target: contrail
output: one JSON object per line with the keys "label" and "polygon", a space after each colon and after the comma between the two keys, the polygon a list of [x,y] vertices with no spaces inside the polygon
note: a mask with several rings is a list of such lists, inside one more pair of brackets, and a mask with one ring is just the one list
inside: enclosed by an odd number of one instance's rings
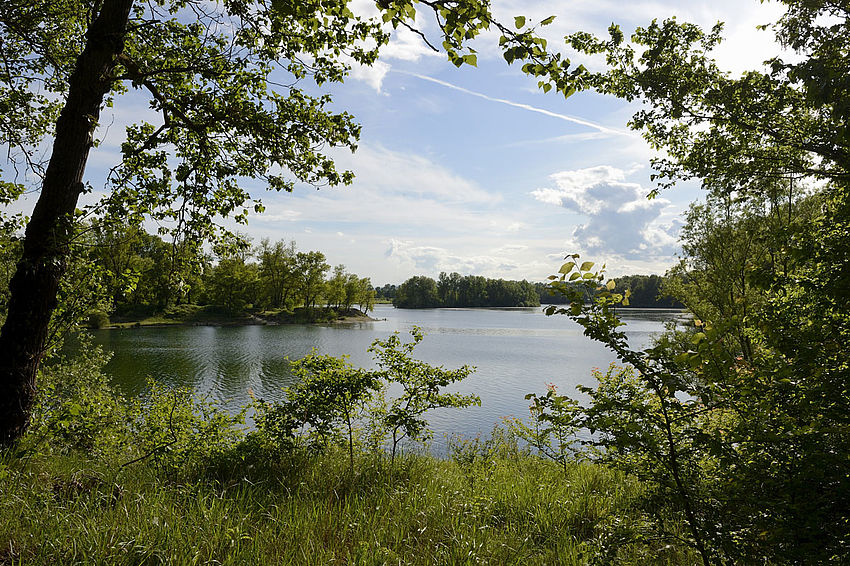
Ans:
{"label": "contrail", "polygon": [[493,97],[474,91],[428,76],[410,72],[392,70],[392,72],[408,75],[474,96],[493,102],[499,103],[541,114],[573,123],[589,127],[601,132],[615,135],[634,136],[631,132],[609,128],[581,118],[557,113],[544,109],[521,103],[519,103],[505,99]]}

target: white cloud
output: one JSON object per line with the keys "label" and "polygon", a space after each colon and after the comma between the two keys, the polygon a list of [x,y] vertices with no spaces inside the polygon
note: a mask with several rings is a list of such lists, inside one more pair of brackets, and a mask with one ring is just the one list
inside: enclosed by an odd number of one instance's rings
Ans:
{"label": "white cloud", "polygon": [[[418,35],[407,29],[399,28],[393,32],[390,42],[381,51],[381,59],[387,59],[411,62],[417,62],[424,57],[445,58],[443,53],[435,51],[428,47]],[[417,18],[421,22],[423,18]]]}
{"label": "white cloud", "polygon": [[625,181],[627,172],[615,167],[604,165],[590,168],[559,172],[550,176],[557,188],[548,187],[536,190],[531,193],[536,200],[544,203],[563,207],[584,217],[587,222],[577,225],[572,231],[567,245],[594,253],[610,253],[629,260],[647,256],[671,256],[675,253],[678,226],[673,220],[670,202],[662,198],[646,199],[647,190],[638,184]]}
{"label": "white cloud", "polygon": [[382,61],[377,61],[370,66],[361,64],[351,60],[350,64],[351,68],[349,76],[353,79],[362,81],[374,89],[377,93],[381,93],[384,79],[392,66]]}
{"label": "white cloud", "polygon": [[386,257],[391,260],[416,272],[433,276],[440,272],[457,272],[463,274],[478,274],[487,276],[498,273],[503,275],[507,271],[515,270],[519,265],[514,259],[506,256],[504,252],[518,250],[502,250],[503,254],[493,255],[475,255],[459,254],[441,247],[422,245],[418,245],[412,241],[391,239],[387,244]]}
{"label": "white cloud", "polygon": [[489,190],[424,156],[391,150],[380,146],[362,145],[355,154],[341,153],[334,156],[339,169],[351,169],[357,174],[351,187],[324,188],[320,191],[298,185],[292,194],[267,194],[262,198],[267,211],[261,214],[252,214],[251,225],[272,230],[272,223],[292,221],[311,225],[318,230],[319,223],[331,223],[331,233],[341,230],[347,235],[353,235],[357,229],[362,233],[383,234],[385,238],[393,235],[413,233],[437,233],[442,236],[462,238],[472,233],[493,237],[517,232],[527,225],[510,210],[504,211],[503,195]]}
{"label": "white cloud", "polygon": [[262,214],[261,219],[265,222],[293,222],[297,221],[301,218],[302,214],[301,212],[281,205],[280,203],[274,203],[276,204],[266,206],[266,210]]}
{"label": "white cloud", "polygon": [[[391,67],[390,61],[417,62],[424,57],[445,58],[444,53],[436,52],[427,46],[418,35],[408,29],[400,28],[393,30],[389,24],[384,24],[384,30],[391,34],[389,43],[383,46],[380,51],[380,59],[370,66],[362,65],[352,60],[347,61],[351,67],[350,78],[356,80],[365,82],[378,93],[382,93],[383,82]],[[354,13],[364,18],[378,18],[380,14],[372,0],[353,0],[351,8]],[[426,19],[419,17],[416,25],[427,28]]]}

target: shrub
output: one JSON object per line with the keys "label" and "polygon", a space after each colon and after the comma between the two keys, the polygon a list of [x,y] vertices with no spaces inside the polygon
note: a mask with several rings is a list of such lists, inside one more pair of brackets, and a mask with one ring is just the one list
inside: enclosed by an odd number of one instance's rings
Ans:
{"label": "shrub", "polygon": [[505,419],[511,432],[526,442],[540,454],[559,463],[566,475],[568,461],[572,460],[576,443],[575,434],[579,428],[578,420],[580,415],[580,410],[577,402],[567,396],[558,395],[556,387],[550,383],[544,395],[528,394],[525,398],[531,401],[529,409],[531,416],[528,422],[517,419]]}
{"label": "shrub", "polygon": [[448,407],[461,408],[480,404],[480,399],[475,395],[467,395],[456,393],[445,393],[442,389],[466,378],[476,369],[465,365],[455,370],[447,370],[440,366],[433,366],[412,357],[413,350],[422,340],[424,336],[420,328],[414,326],[410,333],[413,338],[413,342],[403,343],[397,331],[386,340],[375,340],[369,350],[375,355],[376,362],[381,371],[381,376],[389,383],[400,387],[402,391],[400,396],[389,401],[382,419],[392,439],[391,452],[391,462],[394,461],[398,445],[405,438],[415,441],[424,441],[430,438],[432,433],[423,415],[431,409]]}
{"label": "shrub", "polygon": [[93,346],[89,337],[83,333],[79,338],[82,344],[75,358],[62,357],[43,366],[39,377],[40,389],[30,422],[30,433],[24,441],[31,449],[60,451],[81,450],[89,452],[103,452],[125,441],[126,406],[123,399],[110,388],[103,368],[112,356],[97,346]]}
{"label": "shrub", "polygon": [[87,327],[91,329],[101,329],[110,326],[110,320],[108,314],[104,311],[100,310],[96,310],[89,313],[87,319]]}
{"label": "shrub", "polygon": [[150,392],[145,398],[136,401],[131,408],[132,431],[143,458],[151,457],[159,469],[174,477],[189,475],[215,465],[234,448],[244,437],[243,427],[246,409],[234,415],[223,410],[204,398],[196,398],[189,388],[169,388],[152,380],[149,382]]}

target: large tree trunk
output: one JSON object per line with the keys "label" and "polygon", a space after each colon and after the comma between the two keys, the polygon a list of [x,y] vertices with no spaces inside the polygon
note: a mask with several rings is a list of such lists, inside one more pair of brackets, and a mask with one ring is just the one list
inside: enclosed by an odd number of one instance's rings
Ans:
{"label": "large tree trunk", "polygon": [[104,97],[111,87],[111,77],[117,58],[124,46],[125,30],[133,0],[106,0],[88,30],[85,47],[70,78],[67,99],[56,125],[53,150],[44,179],[41,192],[26,231],[23,253],[11,282],[7,318],[0,334],[0,445],[8,445],[15,441],[26,429],[36,390],[35,378],[45,347],[50,319],[56,306],[59,282],[65,271],[70,236],[73,231],[73,216],[83,185],[82,179]]}

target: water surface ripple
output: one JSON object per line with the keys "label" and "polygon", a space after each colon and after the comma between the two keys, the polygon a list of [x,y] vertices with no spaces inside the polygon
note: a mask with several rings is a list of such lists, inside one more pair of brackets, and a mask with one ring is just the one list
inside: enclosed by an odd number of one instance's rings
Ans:
{"label": "water surface ripple", "polygon": [[[526,393],[542,391],[551,382],[564,392],[574,393],[576,384],[592,384],[591,371],[594,367],[606,368],[615,357],[601,345],[586,338],[577,324],[562,316],[546,317],[539,308],[517,309],[449,309],[401,310],[379,304],[371,315],[380,321],[328,326],[289,325],[283,326],[145,328],[94,331],[95,342],[114,354],[106,369],[116,387],[127,396],[143,394],[149,377],[171,386],[187,386],[233,409],[246,402],[251,391],[258,397],[273,401],[282,397],[282,387],[294,381],[285,358],[300,358],[315,348],[320,353],[349,356],[352,364],[366,368],[375,367],[367,350],[374,339],[383,339],[396,331],[405,333],[418,324],[427,336],[417,348],[417,358],[452,369],[468,363],[478,370],[456,389],[480,395],[483,406],[460,410],[435,411],[429,418],[435,431],[435,444],[441,443],[446,434],[486,434],[502,417],[527,415]],[[632,346],[645,347],[653,334],[662,331],[664,324],[679,315],[678,311],[630,309],[621,313]]]}

